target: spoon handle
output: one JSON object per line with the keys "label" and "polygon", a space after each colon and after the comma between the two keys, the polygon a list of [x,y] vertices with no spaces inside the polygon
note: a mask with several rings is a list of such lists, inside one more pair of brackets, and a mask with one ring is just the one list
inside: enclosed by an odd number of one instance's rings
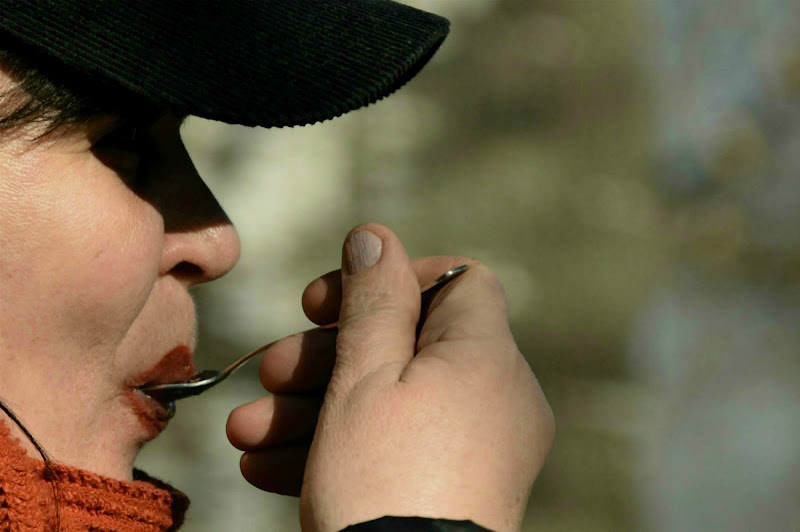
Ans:
{"label": "spoon handle", "polygon": [[419,338],[420,333],[434,299],[439,292],[444,286],[467,270],[469,265],[461,265],[446,272],[439,277],[429,285],[424,288],[421,293],[421,301],[420,316],[416,328],[416,337]]}
{"label": "spoon handle", "polygon": [[[421,292],[421,308],[419,321],[417,325],[416,334],[418,337],[433,300],[440,290],[448,283],[468,269],[468,265],[461,265],[446,272],[424,288]],[[219,373],[223,375],[228,376],[253,357],[258,354],[266,350],[272,343],[259,347],[259,348],[242,357]]]}
{"label": "spoon handle", "polygon": [[[152,385],[140,387],[140,390],[154,398],[166,402],[173,403],[177,400],[199,394],[221,382],[254,357],[269,348],[274,342],[260,347],[234,362],[225,369],[219,372],[208,370],[199,373],[187,382]],[[418,337],[433,300],[443,286],[468,269],[468,265],[462,265],[446,272],[421,291],[421,306],[420,317],[415,332]],[[337,329],[336,323],[323,327],[327,329]]]}
{"label": "spoon handle", "polygon": [[228,376],[256,355],[264,351],[275,342],[271,342],[258,348],[239,359],[234,362],[226,368],[219,373]]}

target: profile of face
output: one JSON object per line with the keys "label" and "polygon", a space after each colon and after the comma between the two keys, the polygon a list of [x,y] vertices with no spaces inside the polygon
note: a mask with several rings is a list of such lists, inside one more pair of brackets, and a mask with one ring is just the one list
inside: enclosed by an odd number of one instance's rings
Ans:
{"label": "profile of face", "polygon": [[[0,400],[10,407],[54,460],[123,480],[131,479],[133,463],[140,446],[163,430],[167,416],[163,406],[135,390],[141,384],[183,380],[194,372],[191,359],[195,343],[195,312],[189,288],[225,274],[238,260],[239,244],[235,230],[195,170],[179,136],[180,118],[163,112],[146,119],[99,116],[79,126],[40,137],[41,122],[0,132],[0,378]],[[16,82],[0,69],[0,94]]]}

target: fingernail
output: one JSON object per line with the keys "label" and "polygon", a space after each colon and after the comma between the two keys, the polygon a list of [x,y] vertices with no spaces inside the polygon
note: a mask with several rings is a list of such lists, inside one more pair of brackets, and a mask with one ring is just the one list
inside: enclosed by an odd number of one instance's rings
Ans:
{"label": "fingernail", "polygon": [[353,274],[370,267],[377,263],[381,256],[382,248],[382,241],[378,236],[371,232],[364,230],[355,232],[351,235],[345,244],[345,257],[346,269],[349,274]]}

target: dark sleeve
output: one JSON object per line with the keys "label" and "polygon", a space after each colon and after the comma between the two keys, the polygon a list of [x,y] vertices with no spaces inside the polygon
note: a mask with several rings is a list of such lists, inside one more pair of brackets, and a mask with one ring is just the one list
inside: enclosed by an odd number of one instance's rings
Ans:
{"label": "dark sleeve", "polygon": [[387,516],[375,520],[348,526],[340,532],[492,532],[470,521],[458,521],[443,519],[436,519],[416,517],[393,517]]}

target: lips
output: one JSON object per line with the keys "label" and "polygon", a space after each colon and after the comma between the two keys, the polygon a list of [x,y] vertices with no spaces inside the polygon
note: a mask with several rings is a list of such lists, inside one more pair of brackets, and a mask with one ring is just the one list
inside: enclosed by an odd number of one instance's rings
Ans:
{"label": "lips", "polygon": [[133,380],[130,385],[133,388],[139,388],[145,385],[184,382],[193,376],[196,372],[194,367],[192,350],[187,345],[179,345],[166,354],[156,365],[142,373]]}
{"label": "lips", "polygon": [[187,345],[179,345],[166,354],[157,364],[139,375],[129,382],[126,394],[134,412],[146,431],[149,439],[154,438],[165,429],[172,413],[169,405],[158,401],[141,392],[139,388],[146,385],[184,382],[190,379],[195,373],[192,350]]}

